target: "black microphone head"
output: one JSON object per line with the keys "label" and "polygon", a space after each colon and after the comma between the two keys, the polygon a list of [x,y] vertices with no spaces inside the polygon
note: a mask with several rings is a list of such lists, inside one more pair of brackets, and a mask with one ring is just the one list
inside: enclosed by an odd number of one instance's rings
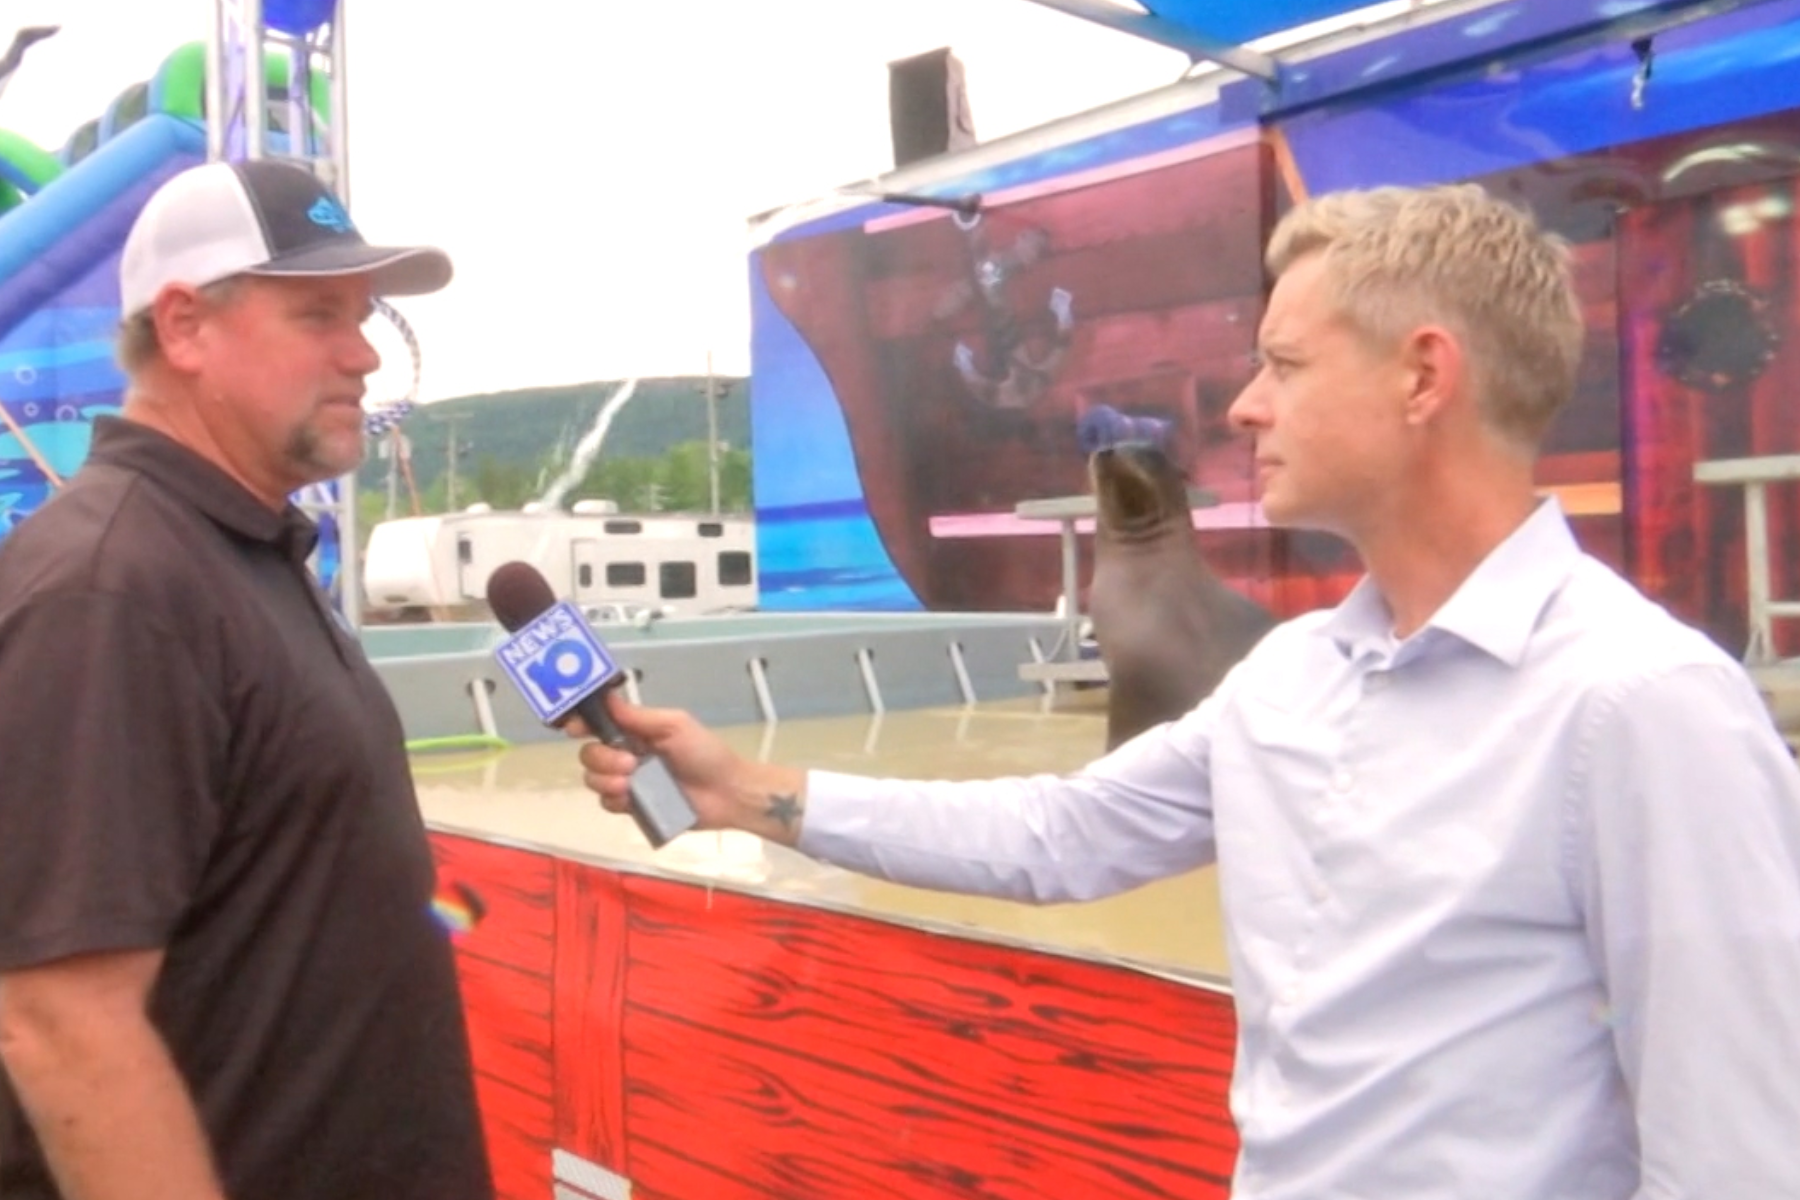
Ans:
{"label": "black microphone head", "polygon": [[486,586],[487,603],[499,622],[510,632],[517,631],[555,605],[557,601],[553,590],[543,575],[528,562],[512,561],[501,565],[491,575]]}

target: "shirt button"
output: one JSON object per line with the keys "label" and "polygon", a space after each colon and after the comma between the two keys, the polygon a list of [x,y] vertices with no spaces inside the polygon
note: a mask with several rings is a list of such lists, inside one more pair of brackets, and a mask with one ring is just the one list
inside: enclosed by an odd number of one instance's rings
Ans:
{"label": "shirt button", "polygon": [[1332,789],[1340,794],[1347,793],[1352,789],[1354,781],[1350,773],[1346,770],[1340,769],[1334,773],[1331,782]]}

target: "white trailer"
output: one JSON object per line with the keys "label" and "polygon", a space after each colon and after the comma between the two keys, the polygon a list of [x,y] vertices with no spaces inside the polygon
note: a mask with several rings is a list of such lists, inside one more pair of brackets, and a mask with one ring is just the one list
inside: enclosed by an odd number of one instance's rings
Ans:
{"label": "white trailer", "polygon": [[759,603],[753,521],[750,517],[680,514],[621,515],[609,501],[579,501],[570,512],[528,505],[524,510],[495,510],[480,504],[460,512],[383,521],[372,528],[363,567],[365,609],[374,619],[486,620],[485,590],[489,576],[500,564],[516,560],[530,563],[546,577],[557,596],[594,609],[686,615],[753,609]]}

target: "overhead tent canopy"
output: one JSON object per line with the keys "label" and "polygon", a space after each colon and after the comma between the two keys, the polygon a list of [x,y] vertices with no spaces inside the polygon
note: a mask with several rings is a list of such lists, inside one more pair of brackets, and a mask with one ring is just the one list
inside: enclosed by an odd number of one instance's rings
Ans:
{"label": "overhead tent canopy", "polygon": [[1142,0],[1138,10],[1112,0],[1033,0],[1039,4],[1153,41],[1188,54],[1194,60],[1210,60],[1273,83],[1279,76],[1275,58],[1247,45],[1266,37],[1374,7],[1369,0]]}
{"label": "overhead tent canopy", "polygon": [[[1579,44],[1650,37],[1667,28],[1762,3],[1767,0],[1385,0],[1136,0],[1031,0],[1037,4],[1151,41],[1249,76],[1263,85],[1259,106],[1264,113],[1465,65],[1554,46],[1567,50]],[[1403,49],[1388,44],[1375,62],[1357,62],[1349,71],[1326,64],[1317,70],[1301,68],[1267,49],[1272,43],[1293,46],[1334,22],[1340,29],[1362,23],[1366,17],[1373,26],[1432,28],[1436,36],[1411,40]]]}
{"label": "overhead tent canopy", "polygon": [[1312,23],[1338,17],[1369,6],[1368,0],[1179,0],[1146,0],[1145,7],[1161,19],[1228,43],[1247,43],[1269,35]]}
{"label": "overhead tent canopy", "polygon": [[1194,72],[1176,83],[985,144],[940,155],[750,218],[759,244],[809,223],[875,201],[960,206],[973,202],[971,179],[987,171],[984,187],[996,187],[1012,166],[1054,147],[1095,141],[1128,126],[1173,118],[1205,103],[1226,125],[1294,116],[1310,108],[1478,72],[1512,69],[1541,56],[1628,45],[1639,56],[1632,96],[1650,84],[1657,37],[1688,24],[1771,3],[1775,0],[1382,0],[1139,0],[1028,0],[1039,5],[1167,47],[1226,70]]}

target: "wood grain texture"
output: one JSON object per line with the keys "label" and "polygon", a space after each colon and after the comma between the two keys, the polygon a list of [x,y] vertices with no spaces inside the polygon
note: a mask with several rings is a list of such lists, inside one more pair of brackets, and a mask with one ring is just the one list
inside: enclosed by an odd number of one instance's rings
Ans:
{"label": "wood grain texture", "polygon": [[986,1198],[1040,1196],[1223,1197],[1237,1146],[1225,1104],[1235,1035],[1227,998],[1115,968],[924,933],[875,921],[630,877],[625,1041],[629,1175],[652,1192],[673,1195],[819,1197],[894,1195]]}
{"label": "wood grain texture", "polygon": [[[476,1077],[476,1093],[490,1157],[496,1200],[548,1200],[552,1193],[550,1141],[554,1119],[552,1098],[546,1095],[534,1095],[515,1088],[493,1074],[481,1073]],[[404,1113],[396,1115],[395,1120],[405,1120]]]}
{"label": "wood grain texture", "polygon": [[551,975],[555,929],[554,861],[544,854],[486,843],[472,838],[433,834],[431,839],[437,863],[440,891],[461,882],[471,888],[487,911],[476,927],[459,935],[455,944],[460,955],[506,965],[547,979]]}
{"label": "wood grain texture", "polygon": [[563,862],[557,864],[557,939],[555,965],[556,1138],[559,1147],[623,1175],[626,1169],[624,1056],[621,1040],[621,1016],[624,1005],[627,919],[624,894],[619,875],[585,865]]}
{"label": "wood grain texture", "polygon": [[477,897],[485,911],[478,923],[455,936],[458,977],[468,1022],[477,1091],[498,1200],[543,1200],[551,1195],[551,1155],[556,1113],[552,1025],[555,916],[554,862],[548,856],[436,833],[431,835],[441,889],[461,883]]}
{"label": "wood grain texture", "polygon": [[1155,1200],[1225,1197],[1238,1144],[1226,1105],[1235,1033],[1229,997],[1103,964],[930,933],[894,923],[635,875],[452,838],[436,838],[443,877],[470,886],[488,908],[483,922],[456,942],[485,1124],[501,1198],[541,1200],[550,1194],[553,1145],[629,1178],[639,1200],[861,1200],[876,1196],[1011,1200],[1050,1195]]}

